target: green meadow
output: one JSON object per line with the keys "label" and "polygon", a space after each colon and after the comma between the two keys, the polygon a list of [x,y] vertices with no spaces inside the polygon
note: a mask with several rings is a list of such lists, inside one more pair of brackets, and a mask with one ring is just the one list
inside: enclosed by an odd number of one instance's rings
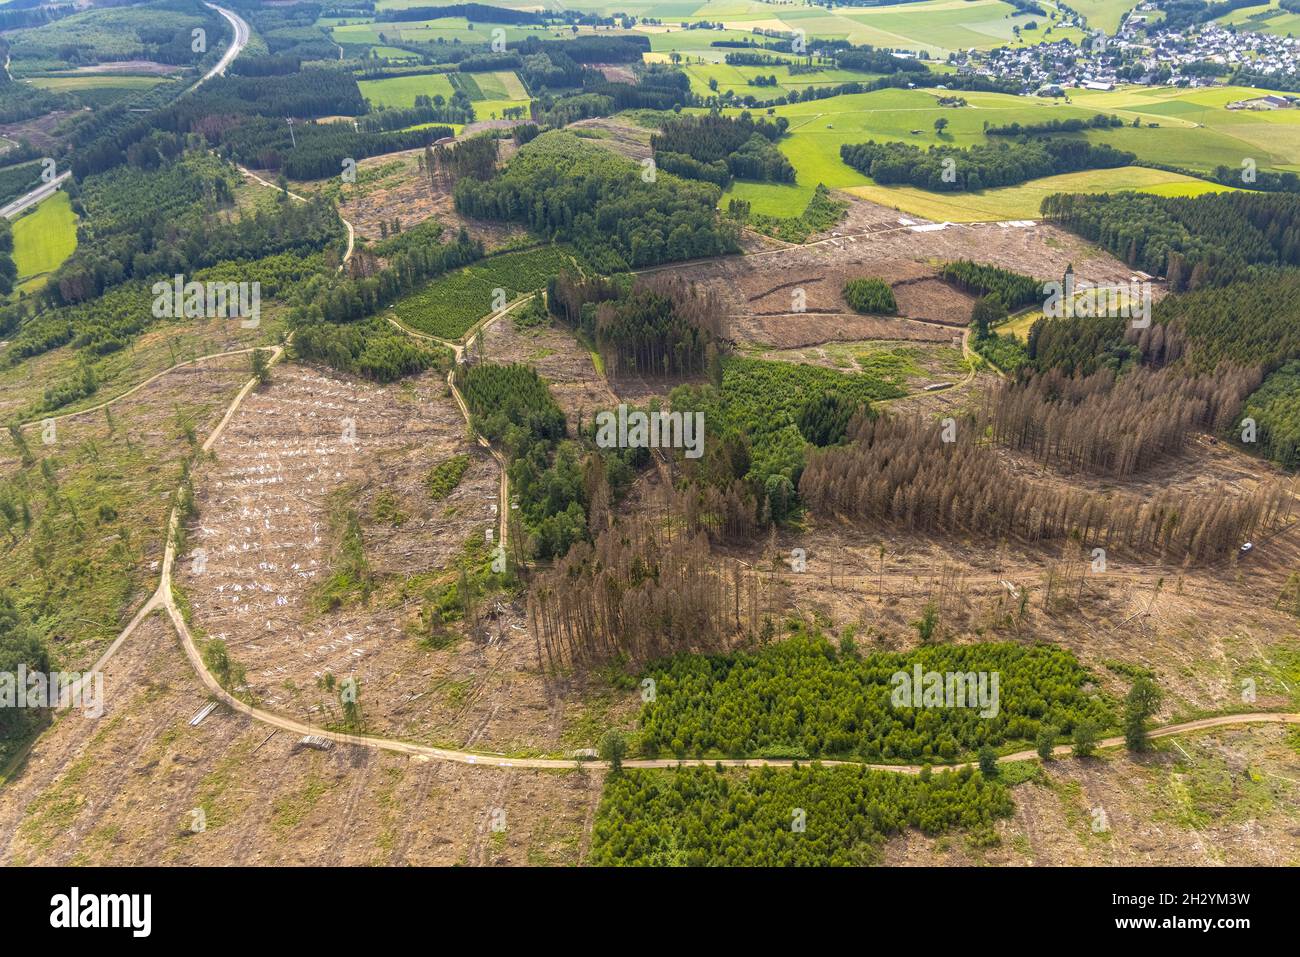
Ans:
{"label": "green meadow", "polygon": [[[1135,87],[1108,92],[1071,91],[1070,101],[989,93],[963,93],[967,107],[940,107],[937,101],[944,91],[891,89],[776,107],[775,115],[788,117],[791,128],[779,146],[797,170],[796,185],[736,182],[724,197],[749,200],[755,213],[786,217],[800,214],[818,183],[931,219],[957,221],[1036,217],[1042,196],[1055,191],[1100,192],[1129,188],[1168,195],[1192,195],[1220,188],[1203,180],[1144,168],[1087,171],[958,197],[905,187],[881,187],[840,161],[840,146],[872,139],[904,141],[925,148],[935,145],[966,147],[998,140],[985,134],[985,126],[1091,117],[1099,112],[1120,117],[1124,126],[1076,134],[1132,152],[1143,161],[1175,164],[1201,174],[1221,165],[1236,169],[1248,158],[1261,169],[1300,169],[1300,110],[1228,111],[1227,103],[1262,95],[1260,90],[1236,87],[1189,90]],[[941,117],[949,122],[943,133],[935,132],[934,122]]]}
{"label": "green meadow", "polygon": [[39,204],[33,211],[13,221],[14,262],[17,268],[18,285],[24,292],[30,292],[44,284],[46,275],[54,270],[72,254],[77,245],[77,218],[71,207],[67,193],[61,190]]}
{"label": "green meadow", "polygon": [[416,95],[441,95],[449,100],[454,91],[447,74],[416,74],[377,80],[363,80],[358,83],[363,97],[371,101],[373,107],[400,108],[413,107]]}
{"label": "green meadow", "polygon": [[1300,35],[1300,14],[1292,13],[1281,8],[1276,0],[1269,2],[1237,9],[1218,19],[1220,24],[1235,26],[1238,30],[1271,34],[1278,36],[1289,36]]}
{"label": "green meadow", "polygon": [[1141,0],[1071,0],[1070,7],[1086,17],[1090,28],[1103,30],[1109,34],[1115,33],[1126,13],[1136,7]]}

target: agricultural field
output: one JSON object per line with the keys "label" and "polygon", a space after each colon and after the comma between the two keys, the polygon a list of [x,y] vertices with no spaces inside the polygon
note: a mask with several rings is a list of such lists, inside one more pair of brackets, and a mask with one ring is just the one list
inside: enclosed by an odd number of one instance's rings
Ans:
{"label": "agricultural field", "polygon": [[1231,189],[1179,174],[1141,167],[1122,167],[1117,169],[1084,171],[1042,178],[1018,186],[945,194],[904,186],[850,186],[845,192],[882,205],[892,206],[905,213],[936,221],[963,222],[1033,219],[1040,215],[1040,205],[1043,197],[1056,193],[1102,193],[1132,190],[1166,196],[1194,196]]}
{"label": "agricultural field", "polygon": [[86,90],[115,89],[132,90],[149,89],[161,82],[158,76],[138,76],[115,74],[81,74],[74,76],[52,76],[34,77],[29,82],[39,88],[59,92],[74,92]]}
{"label": "agricultural field", "polygon": [[1227,26],[1232,26],[1241,31],[1266,33],[1281,36],[1295,36],[1300,30],[1300,15],[1281,8],[1277,0],[1269,0],[1269,2],[1238,8],[1219,18],[1217,22]]}
{"label": "agricultural field", "polygon": [[[787,217],[799,214],[819,183],[935,220],[970,221],[991,218],[1029,218],[1036,215],[1040,196],[1061,190],[1098,191],[1133,188],[1165,195],[1195,195],[1221,187],[1178,174],[1154,170],[1091,170],[967,196],[941,194],[899,186],[879,187],[840,160],[839,147],[869,140],[906,142],[924,149],[933,145],[966,147],[998,141],[984,133],[984,126],[1092,117],[1099,113],[1119,116],[1125,126],[1085,132],[1087,140],[1134,152],[1139,159],[1161,164],[1176,156],[1185,168],[1207,172],[1222,164],[1238,170],[1248,157],[1261,169],[1288,170],[1300,151],[1300,110],[1254,112],[1225,110],[1229,102],[1258,95],[1258,91],[1223,86],[1212,90],[1125,89],[1112,92],[1073,91],[1068,104],[1038,98],[986,93],[964,93],[968,107],[939,107],[935,91],[891,89],[777,107],[774,114],[790,119],[789,133],[778,146],[796,168],[798,180],[795,185],[736,182],[722,203],[733,197],[750,201],[756,213]],[[933,128],[937,119],[948,121],[941,134]]]}
{"label": "agricultural field", "polygon": [[14,222],[14,255],[20,287],[25,292],[33,291],[46,274],[57,268],[72,254],[77,245],[77,219],[66,193],[59,191],[36,207],[34,211]]}
{"label": "agricultural field", "polygon": [[1069,6],[1087,18],[1088,25],[1091,29],[1104,31],[1108,34],[1115,33],[1126,14],[1139,5],[1140,0],[1078,0]]}
{"label": "agricultural field", "polygon": [[455,91],[447,74],[416,74],[377,80],[363,80],[358,83],[362,96],[369,100],[373,108],[408,108],[413,106],[417,95],[433,96],[440,95],[449,100]]}

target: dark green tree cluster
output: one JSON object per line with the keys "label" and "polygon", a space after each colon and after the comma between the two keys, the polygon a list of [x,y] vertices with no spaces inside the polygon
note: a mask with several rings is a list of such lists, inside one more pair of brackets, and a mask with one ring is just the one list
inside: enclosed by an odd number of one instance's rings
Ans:
{"label": "dark green tree cluster", "polygon": [[371,318],[347,324],[321,323],[303,326],[296,330],[293,345],[294,354],[303,359],[321,362],[341,371],[380,382],[390,382],[432,367],[448,368],[452,357],[450,350],[429,347],[414,340],[380,318]]}
{"label": "dark green tree cluster", "polygon": [[1261,387],[1249,397],[1241,411],[1242,416],[1254,419],[1258,428],[1256,450],[1291,470],[1300,469],[1300,361],[1291,361],[1267,377]]}
{"label": "dark green tree cluster", "polygon": [[561,320],[575,327],[601,354],[608,375],[680,376],[705,373],[720,357],[723,349],[725,319],[719,299],[696,288],[656,277],[628,287],[599,277],[586,281],[567,271],[553,278],[548,285],[550,308]]}
{"label": "dark green tree cluster", "polygon": [[[1112,703],[1095,695],[1092,676],[1067,649],[1009,644],[929,645],[906,652],[881,652],[863,656],[838,654],[834,645],[819,634],[800,634],[774,645],[720,656],[679,655],[649,670],[657,691],[655,700],[644,707],[641,720],[643,751],[688,756],[729,756],[860,757],[869,761],[952,761],[971,755],[981,747],[1033,742],[1044,723],[1068,733],[1081,718],[1091,718],[1110,728],[1117,722]],[[918,663],[923,672],[999,674],[997,714],[984,718],[978,705],[968,700],[965,707],[936,706],[895,707],[891,700],[900,671],[912,677]]]}
{"label": "dark green tree cluster", "polygon": [[457,211],[469,217],[523,222],[542,235],[572,241],[583,256],[601,271],[608,272],[730,252],[737,248],[738,227],[717,217],[718,188],[662,176],[644,176],[644,168],[609,151],[588,145],[569,132],[553,131],[541,135],[520,150],[501,174],[486,183],[466,178],[456,184],[454,195]]}
{"label": "dark green tree cluster", "polygon": [[735,118],[712,113],[701,116],[681,116],[665,123],[654,135],[651,142],[657,163],[664,169],[678,175],[726,186],[732,178],[791,183],[795,181],[795,170],[786,157],[774,145],[789,124],[784,116],[773,122],[763,119],[755,120],[746,112]]}
{"label": "dark green tree cluster", "polygon": [[940,277],[961,289],[979,296],[995,295],[1006,310],[1014,310],[1044,298],[1043,284],[1033,277],[989,265],[981,264],[966,260],[946,262],[940,269]]}
{"label": "dark green tree cluster", "polygon": [[580,444],[568,440],[566,419],[545,383],[530,365],[481,363],[457,368],[456,381],[470,410],[475,428],[483,435],[504,448],[510,461],[509,474],[512,491],[518,498],[523,521],[532,538],[536,556],[543,560],[563,556],[573,543],[587,536],[586,496]]}
{"label": "dark green tree cluster", "polygon": [[809,396],[800,409],[796,421],[800,433],[810,444],[820,447],[837,444],[844,440],[850,422],[866,408],[863,403],[838,392],[828,390]]}
{"label": "dark green tree cluster", "polygon": [[669,771],[627,770],[609,777],[594,824],[589,864],[596,866],[861,866],[879,863],[883,840],[912,827],[932,837],[958,829],[988,833],[996,820],[1012,813],[1013,805],[1005,786],[968,769],[918,777],[862,768],[813,766],[778,770],[774,768],[728,772],[706,767],[690,767]]}
{"label": "dark green tree cluster", "polygon": [[[0,589],[0,673],[13,675],[16,680],[20,665],[30,672],[49,673],[51,662],[47,648],[40,640],[36,632],[21,616],[8,592]],[[8,757],[9,745],[16,744],[42,722],[48,716],[40,709],[11,707],[0,707],[0,756]]]}
{"label": "dark green tree cluster", "polygon": [[221,133],[218,148],[220,153],[243,165],[280,172],[293,180],[312,180],[340,176],[345,158],[357,161],[376,155],[419,148],[453,134],[451,127],[439,126],[383,132],[359,132],[346,123],[297,123],[292,129],[282,120],[253,118]]}
{"label": "dark green tree cluster", "polygon": [[992,125],[985,128],[985,134],[991,136],[1006,136],[1049,135],[1084,132],[1089,129],[1106,129],[1124,126],[1123,120],[1116,116],[1099,113],[1087,120],[1079,118],[1059,119],[1022,124],[1018,122],[1002,125]]}
{"label": "dark green tree cluster", "polygon": [[489,179],[494,175],[499,154],[500,140],[489,134],[473,136],[458,143],[434,147],[433,154],[439,170],[445,170],[456,180],[467,177],[483,180]]}
{"label": "dark green tree cluster", "polygon": [[843,292],[844,299],[855,311],[866,314],[894,315],[897,311],[897,304],[891,287],[881,279],[874,277],[851,279],[844,285]]}
{"label": "dark green tree cluster", "polygon": [[1138,346],[1127,341],[1126,336],[1130,320],[1120,317],[1089,317],[1070,316],[1057,318],[1045,318],[1035,321],[1028,332],[1026,348],[1028,358],[1039,371],[1059,369],[1069,373],[1089,375],[1100,369],[1109,369],[1117,373],[1132,367],[1141,361],[1141,351]]}
{"label": "dark green tree cluster", "polygon": [[38,160],[0,167],[0,203],[7,203],[25,194],[40,185],[43,166]]}
{"label": "dark green tree cluster", "polygon": [[[1300,265],[1300,195],[1235,191],[1191,197],[1167,197],[1137,193],[1101,194],[1053,194],[1042,201],[1044,217],[1098,244],[1136,269],[1167,277],[1171,291],[1179,292],[1251,278],[1260,268]],[[1270,281],[1266,272],[1260,279]]]}
{"label": "dark green tree cluster", "polygon": [[1045,139],[968,147],[933,146],[926,150],[902,142],[847,144],[841,145],[841,157],[845,163],[881,184],[907,184],[934,191],[961,191],[1013,185],[1032,179],[1087,169],[1120,167],[1131,164],[1135,158],[1134,154],[1082,140]]}
{"label": "dark green tree cluster", "polygon": [[13,243],[12,226],[6,218],[0,221],[0,296],[8,296],[13,290],[17,274],[17,269],[13,256]]}

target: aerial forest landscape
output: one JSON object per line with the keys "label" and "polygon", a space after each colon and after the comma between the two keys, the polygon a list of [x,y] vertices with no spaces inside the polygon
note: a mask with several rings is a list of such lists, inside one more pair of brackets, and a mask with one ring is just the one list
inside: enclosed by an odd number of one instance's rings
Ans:
{"label": "aerial forest landscape", "polygon": [[66,893],[82,868],[203,868],[852,868],[1034,874],[1079,868],[1266,869],[1300,865],[1300,50],[1299,0],[573,0],[213,0],[0,0],[0,864],[56,872]]}

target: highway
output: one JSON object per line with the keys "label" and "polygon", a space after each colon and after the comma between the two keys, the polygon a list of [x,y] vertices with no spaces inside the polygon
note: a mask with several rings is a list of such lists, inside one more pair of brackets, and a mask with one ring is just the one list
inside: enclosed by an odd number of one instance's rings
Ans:
{"label": "highway", "polygon": [[[248,23],[236,14],[212,3],[204,3],[228,21],[233,29],[233,39],[229,47],[218,62],[185,92],[190,93],[208,80],[225,73],[230,64],[242,51],[250,40],[251,32]],[[12,219],[52,195],[71,176],[70,171],[64,171],[49,183],[43,183],[35,189],[0,208],[0,216]]]}

